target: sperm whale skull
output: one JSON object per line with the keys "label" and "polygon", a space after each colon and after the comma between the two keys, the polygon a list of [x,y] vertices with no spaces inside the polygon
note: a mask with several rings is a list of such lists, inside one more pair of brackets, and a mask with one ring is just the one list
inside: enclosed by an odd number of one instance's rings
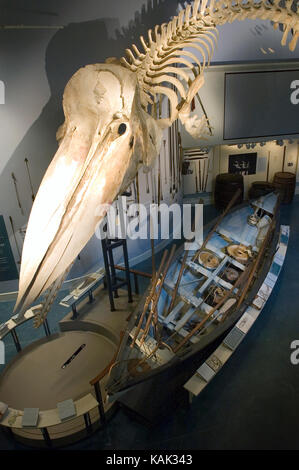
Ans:
{"label": "sperm whale skull", "polygon": [[112,202],[131,182],[141,164],[149,166],[156,155],[161,133],[155,121],[140,108],[138,85],[135,74],[120,65],[111,64],[88,65],[78,71],[67,84],[64,94],[63,103],[65,122],[59,129],[57,135],[60,145],[44,177],[34,203],[28,225],[22,256],[19,292],[16,308],[24,310],[60,276],[64,273],[91,237],[105,213],[100,207]]}

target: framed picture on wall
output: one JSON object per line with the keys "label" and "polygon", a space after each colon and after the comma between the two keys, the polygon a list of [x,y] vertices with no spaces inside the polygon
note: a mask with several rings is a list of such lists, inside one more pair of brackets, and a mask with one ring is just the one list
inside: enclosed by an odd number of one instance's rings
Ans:
{"label": "framed picture on wall", "polygon": [[256,174],[257,154],[256,152],[254,153],[245,153],[239,154],[229,155],[228,170],[229,173],[239,174],[244,176],[249,175]]}

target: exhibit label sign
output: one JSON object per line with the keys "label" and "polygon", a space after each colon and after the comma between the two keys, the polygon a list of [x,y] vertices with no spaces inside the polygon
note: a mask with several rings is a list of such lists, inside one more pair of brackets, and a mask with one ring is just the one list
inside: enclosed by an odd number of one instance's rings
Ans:
{"label": "exhibit label sign", "polygon": [[299,84],[299,70],[271,70],[267,71],[239,72],[225,73],[224,119],[224,125],[223,136],[224,140],[245,139],[271,136],[275,137],[299,134],[298,122],[299,116],[299,92],[298,88]]}
{"label": "exhibit label sign", "polygon": [[5,281],[10,280],[17,279],[19,276],[15,261],[13,255],[8,236],[3,216],[0,214],[0,281]]}

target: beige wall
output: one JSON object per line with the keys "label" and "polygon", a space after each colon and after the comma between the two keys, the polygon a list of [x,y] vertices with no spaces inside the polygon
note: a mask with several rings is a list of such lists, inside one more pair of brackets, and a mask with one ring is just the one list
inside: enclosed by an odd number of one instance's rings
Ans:
{"label": "beige wall", "polygon": [[[247,149],[244,145],[241,149],[236,145],[216,145],[209,151],[210,163],[208,181],[206,192],[210,192],[214,190],[216,176],[220,173],[228,173],[228,163],[229,155],[256,152],[257,154],[257,169],[256,174],[244,176],[244,194],[247,198],[248,191],[253,181],[267,181],[267,172],[268,174],[268,181],[272,182],[276,172],[285,171],[293,173],[297,173],[297,181],[299,181],[299,171],[298,164],[299,146],[297,142],[291,144],[287,142],[285,146],[286,150],[284,160],[284,146],[278,146],[274,140],[261,147],[258,143],[254,149]],[[195,184],[195,171],[192,175],[184,176],[184,194],[190,194],[195,193],[196,189]],[[193,168],[191,163],[192,170]]]}
{"label": "beige wall", "polygon": [[228,159],[229,155],[244,153],[257,152],[257,174],[244,176],[244,194],[247,198],[247,193],[253,181],[267,181],[267,171],[268,173],[268,181],[272,182],[276,172],[285,171],[295,173],[297,168],[298,154],[299,145],[296,142],[292,144],[287,143],[285,146],[286,148],[284,166],[283,163],[284,147],[277,145],[275,141],[267,143],[265,146],[256,145],[255,149],[249,149],[242,147],[240,150],[236,145],[232,146],[225,145],[221,146],[217,146],[214,150],[214,167],[213,182],[215,182],[216,174],[228,172]]}

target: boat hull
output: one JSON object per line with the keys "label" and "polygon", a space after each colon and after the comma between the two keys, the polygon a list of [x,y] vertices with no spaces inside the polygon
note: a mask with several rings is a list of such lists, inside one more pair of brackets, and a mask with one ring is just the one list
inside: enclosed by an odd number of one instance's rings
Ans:
{"label": "boat hull", "polygon": [[[114,399],[125,393],[120,400],[123,403],[130,408],[136,408],[140,403],[143,410],[145,404],[150,400],[151,408],[155,407],[157,411],[151,410],[150,416],[160,416],[164,408],[167,413],[165,406],[166,401],[170,407],[173,400],[175,407],[177,400],[177,395],[184,385],[196,371],[217,348],[236,324],[255,297],[267,274],[270,268],[274,253],[278,242],[279,232],[278,216],[276,214],[276,224],[266,250],[262,265],[257,276],[239,309],[234,312],[212,332],[205,336],[197,343],[191,345],[176,356],[170,361],[148,372],[129,380],[121,386],[117,385],[112,376],[107,389],[108,395]],[[123,347],[121,348],[119,357],[120,361],[125,359],[124,353],[126,346],[126,339],[124,339]],[[141,312],[147,293],[141,301],[139,310]],[[245,203],[233,210],[233,212],[247,205]],[[207,228],[213,225],[213,221]],[[179,402],[183,399],[179,397]]]}

